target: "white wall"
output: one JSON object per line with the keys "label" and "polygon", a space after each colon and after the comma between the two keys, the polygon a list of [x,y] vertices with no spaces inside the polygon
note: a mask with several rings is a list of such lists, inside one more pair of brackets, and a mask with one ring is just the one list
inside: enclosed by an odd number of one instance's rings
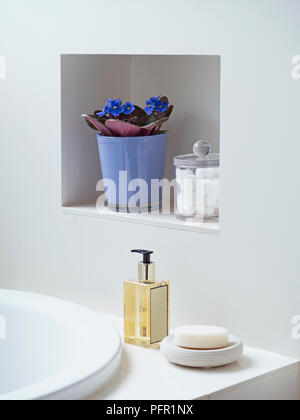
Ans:
{"label": "white wall", "polygon": [[211,142],[213,152],[219,152],[220,148],[220,56],[134,56],[131,65],[131,85],[132,99],[137,103],[143,104],[146,98],[157,94],[167,95],[174,106],[173,115],[166,126],[169,130],[166,169],[166,176],[170,179],[174,179],[174,171],[173,156],[193,153],[193,146],[196,141],[201,139]]}
{"label": "white wall", "polygon": [[[7,58],[7,80],[0,80],[0,138],[1,142],[0,167],[1,206],[0,211],[0,287],[16,288],[64,297],[112,313],[122,313],[122,281],[135,274],[136,260],[127,252],[133,247],[155,248],[160,277],[172,279],[172,324],[211,322],[224,325],[249,344],[300,357],[300,342],[291,339],[291,318],[300,312],[299,249],[299,122],[300,82],[291,78],[291,58],[299,53],[300,28],[298,23],[300,8],[298,0],[153,0],[150,4],[143,0],[122,1],[74,0],[43,2],[36,0],[12,0],[1,5],[0,55]],[[61,213],[60,149],[60,57],[61,53],[189,54],[222,55],[221,119],[222,187],[222,228],[220,238],[196,234],[66,215]]]}
{"label": "white wall", "polygon": [[96,185],[101,177],[101,172],[96,135],[95,131],[88,129],[80,115],[84,114],[92,114],[96,110],[100,110],[108,98],[130,98],[130,57],[110,56],[102,57],[98,55],[63,55],[61,61],[61,73],[62,99],[61,103],[62,119],[62,203],[67,205],[83,202],[96,202],[97,196]]}

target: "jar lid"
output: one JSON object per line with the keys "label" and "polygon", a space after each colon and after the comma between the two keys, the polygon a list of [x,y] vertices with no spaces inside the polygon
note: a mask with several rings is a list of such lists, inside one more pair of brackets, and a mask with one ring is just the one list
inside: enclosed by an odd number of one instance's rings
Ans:
{"label": "jar lid", "polygon": [[220,155],[211,153],[211,146],[208,142],[200,140],[194,144],[193,150],[194,154],[181,155],[174,158],[174,164],[176,167],[187,168],[202,168],[219,167],[220,163]]}

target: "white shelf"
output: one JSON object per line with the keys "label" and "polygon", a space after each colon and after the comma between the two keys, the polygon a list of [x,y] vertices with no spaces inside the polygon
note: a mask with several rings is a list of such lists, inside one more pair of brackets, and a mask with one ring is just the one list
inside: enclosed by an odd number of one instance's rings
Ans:
{"label": "white shelf", "polygon": [[[168,401],[179,400],[299,400],[300,394],[299,370],[300,366],[299,361],[282,355],[255,348],[245,346],[243,355],[239,361],[227,366],[212,369],[186,368],[169,363],[158,350],[150,350],[123,344],[123,362],[121,371],[110,384],[89,399],[96,400],[164,400]],[[116,317],[106,316],[123,336],[123,319]]]}
{"label": "white shelf", "polygon": [[215,222],[206,223],[188,222],[182,221],[176,218],[174,214],[167,215],[159,214],[149,214],[145,213],[139,214],[115,213],[106,208],[97,209],[95,204],[88,203],[86,204],[82,204],[63,207],[63,212],[67,214],[82,216],[99,218],[121,222],[133,223],[143,225],[153,226],[163,228],[194,232],[215,235],[219,235],[219,224]]}

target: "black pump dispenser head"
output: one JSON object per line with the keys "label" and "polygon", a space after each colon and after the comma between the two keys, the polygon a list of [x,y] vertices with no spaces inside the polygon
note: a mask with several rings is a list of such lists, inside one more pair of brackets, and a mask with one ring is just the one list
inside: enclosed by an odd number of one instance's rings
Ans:
{"label": "black pump dispenser head", "polygon": [[138,273],[138,278],[140,282],[151,283],[155,282],[155,263],[151,262],[151,256],[153,253],[153,251],[144,250],[140,249],[136,249],[138,250],[133,250],[130,252],[134,253],[138,253],[142,255],[143,255],[143,262],[139,262]]}
{"label": "black pump dispenser head", "polygon": [[151,264],[151,256],[153,253],[153,251],[144,250],[140,249],[136,249],[138,250],[133,250],[130,252],[134,253],[138,253],[142,255],[143,255],[143,264]]}

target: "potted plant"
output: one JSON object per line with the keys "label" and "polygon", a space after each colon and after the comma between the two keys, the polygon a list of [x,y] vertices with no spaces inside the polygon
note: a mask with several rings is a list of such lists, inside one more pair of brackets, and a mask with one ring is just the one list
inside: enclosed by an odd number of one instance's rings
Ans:
{"label": "potted plant", "polygon": [[[120,99],[116,100],[108,99],[103,109],[96,111],[91,115],[83,114],[82,116],[90,128],[97,131],[98,146],[103,179],[113,181],[115,188],[107,188],[106,195],[108,205],[111,210],[123,212],[139,212],[159,209],[161,198],[155,200],[151,194],[152,180],[160,180],[164,179],[167,137],[167,132],[162,130],[163,124],[167,122],[173,110],[167,97],[153,97],[146,101],[146,105],[144,109],[130,102],[123,103]],[[137,195],[136,189],[141,186],[142,182],[147,188],[141,189],[137,201],[133,200]]]}

